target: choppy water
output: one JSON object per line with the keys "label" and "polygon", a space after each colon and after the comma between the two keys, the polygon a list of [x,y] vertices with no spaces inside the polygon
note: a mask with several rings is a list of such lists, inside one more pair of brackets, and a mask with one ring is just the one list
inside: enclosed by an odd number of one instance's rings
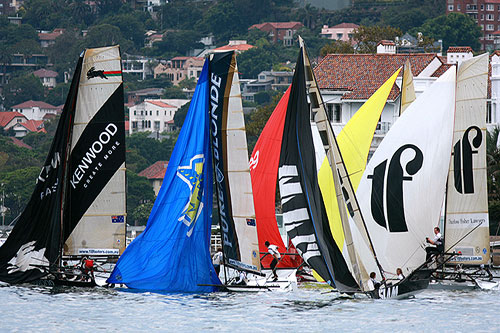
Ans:
{"label": "choppy water", "polygon": [[325,293],[325,289],[302,289],[288,293],[269,292],[252,294],[216,293],[199,295],[181,294],[140,293],[121,290],[23,286],[0,287],[0,332],[16,331],[31,332],[35,331],[54,332],[81,332],[104,331],[108,332],[151,331],[195,331],[248,332],[255,331],[278,332],[294,332],[300,330],[311,332],[389,332],[500,332],[500,291],[453,291],[427,290],[412,299],[398,300],[342,299],[335,293]]}

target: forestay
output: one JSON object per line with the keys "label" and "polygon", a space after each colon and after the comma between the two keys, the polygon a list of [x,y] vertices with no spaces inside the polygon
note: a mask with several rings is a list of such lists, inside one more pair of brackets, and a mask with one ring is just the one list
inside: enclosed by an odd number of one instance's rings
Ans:
{"label": "forestay", "polygon": [[430,235],[439,221],[448,170],[452,139],[455,86],[455,67],[452,67],[412,103],[392,127],[369,162],[357,192],[361,209],[378,258],[384,270],[393,273],[401,266],[406,275],[425,262],[425,237]]}
{"label": "forestay", "polygon": [[461,62],[458,70],[457,79],[456,104],[452,157],[449,169],[446,205],[445,242],[445,250],[463,254],[454,258],[453,262],[472,264],[486,264],[490,257],[486,159],[486,106],[488,75],[488,53],[480,56]]}

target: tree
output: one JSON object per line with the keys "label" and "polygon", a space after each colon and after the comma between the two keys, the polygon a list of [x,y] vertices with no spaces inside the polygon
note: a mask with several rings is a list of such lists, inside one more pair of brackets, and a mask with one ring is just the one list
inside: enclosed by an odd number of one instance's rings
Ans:
{"label": "tree", "polygon": [[174,123],[177,128],[181,128],[186,117],[188,110],[189,110],[190,102],[185,104],[175,112],[174,117]]}
{"label": "tree", "polygon": [[203,35],[199,31],[191,30],[181,30],[179,31],[168,31],[161,41],[154,44],[154,52],[157,54],[165,54],[171,56],[185,56],[189,50],[203,47],[201,46],[203,45],[199,42]]}
{"label": "tree", "polygon": [[241,77],[247,79],[252,78],[256,78],[260,72],[266,70],[270,70],[275,62],[278,62],[278,58],[271,50],[271,46],[267,47],[256,47],[252,48],[238,56],[238,69],[241,74]]}
{"label": "tree", "polygon": [[56,85],[53,89],[49,90],[47,96],[45,100],[48,103],[56,106],[64,104],[71,84],[70,82],[66,83],[60,83]]}
{"label": "tree", "polygon": [[144,39],[145,29],[144,24],[135,14],[130,13],[126,14],[113,15],[105,19],[100,23],[105,24],[109,24],[118,27],[120,31],[124,38],[133,42],[135,48],[138,49],[142,48],[144,45]]}
{"label": "tree", "polygon": [[69,11],[67,12],[68,7],[64,0],[27,0],[24,4],[25,13],[23,16],[23,22],[37,29],[44,30],[51,30],[56,27],[60,27],[64,25],[63,22],[71,23]]}
{"label": "tree", "polygon": [[394,41],[396,36],[397,37],[403,36],[400,29],[395,28],[388,26],[376,26],[361,26],[354,30],[353,33],[352,38],[358,45],[357,49],[359,53],[376,53],[376,47],[378,43],[382,40],[390,40]]}
{"label": "tree", "polygon": [[83,42],[85,48],[94,48],[98,47],[111,46],[119,44],[121,48],[122,52],[126,52],[128,49],[132,48],[133,43],[130,41],[124,38],[119,28],[113,25],[107,24],[99,24],[101,25],[92,26],[89,31]]}
{"label": "tree", "polygon": [[146,225],[148,219],[153,207],[153,202],[146,202],[148,203],[143,203],[139,205],[132,211],[131,218],[132,219],[127,222],[136,226],[139,225]]}
{"label": "tree", "polygon": [[495,234],[496,236],[500,223],[500,151],[498,142],[500,131],[500,127],[496,126],[492,131],[487,131],[487,136],[486,140],[487,144],[486,152],[487,162],[487,173],[488,195],[488,204],[490,223],[490,234]]}
{"label": "tree", "polygon": [[5,105],[8,107],[30,100],[42,100],[44,95],[44,88],[39,78],[36,77],[32,74],[27,74],[22,76],[13,78],[5,87],[4,92],[5,101]]}
{"label": "tree", "polygon": [[116,13],[120,10],[124,3],[122,0],[97,0],[96,2],[97,6],[97,10],[100,17],[103,17],[111,13]]}
{"label": "tree", "polygon": [[142,204],[147,203],[153,202],[155,198],[155,195],[152,187],[148,180],[144,177],[141,177],[134,173],[129,170],[128,169],[126,173],[127,179],[127,215],[131,217],[135,209]]}
{"label": "tree", "polygon": [[469,46],[475,50],[479,50],[480,45],[479,38],[481,35],[481,29],[475,21],[470,16],[460,13],[450,13],[446,15],[442,15],[432,19],[427,20],[422,26],[411,30],[413,34],[420,32],[427,36],[428,36],[437,40],[442,38],[444,51],[446,50],[451,46]]}
{"label": "tree", "polygon": [[330,43],[322,47],[320,51],[320,54],[322,57],[327,55],[328,54],[353,54],[354,52],[354,47],[348,42],[339,40],[335,40]]}
{"label": "tree", "polygon": [[[73,72],[79,57],[84,48],[83,45],[83,37],[79,34],[77,30],[67,29],[64,33],[57,37],[54,44],[48,47],[47,53],[51,62],[54,63],[54,70],[58,72],[59,77],[63,77],[65,71],[71,73]],[[64,49],[64,53],[60,51]]]}

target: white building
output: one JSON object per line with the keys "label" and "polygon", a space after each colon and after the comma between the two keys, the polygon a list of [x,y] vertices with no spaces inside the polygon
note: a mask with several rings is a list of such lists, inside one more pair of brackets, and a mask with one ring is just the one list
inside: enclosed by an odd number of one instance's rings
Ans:
{"label": "white building", "polygon": [[153,66],[153,59],[141,56],[137,56],[125,54],[122,58],[123,73],[127,73],[136,76],[140,77],[141,80],[145,80],[147,77],[151,77],[153,75],[153,71],[151,67]]}
{"label": "white building", "polygon": [[129,108],[129,116],[130,122],[129,133],[142,132],[147,131],[159,133],[165,132],[169,132],[175,129],[175,126],[173,120],[175,113],[181,106],[189,102],[189,100],[171,99],[160,99],[152,100],[148,99],[140,103]]}
{"label": "white building", "polygon": [[56,80],[58,73],[54,71],[45,69],[40,69],[32,73],[41,80],[43,86],[51,88],[55,87],[57,83]]}
{"label": "white building", "polygon": [[18,112],[25,116],[29,120],[43,120],[47,118],[47,116],[57,116],[58,108],[54,106],[44,102],[40,101],[34,101],[30,100],[17,105],[12,106],[11,109],[13,111]]}
{"label": "white building", "polygon": [[351,23],[342,23],[329,28],[328,25],[323,25],[320,35],[324,38],[335,40],[348,41],[350,40],[355,29],[359,28],[359,26],[355,24]]}

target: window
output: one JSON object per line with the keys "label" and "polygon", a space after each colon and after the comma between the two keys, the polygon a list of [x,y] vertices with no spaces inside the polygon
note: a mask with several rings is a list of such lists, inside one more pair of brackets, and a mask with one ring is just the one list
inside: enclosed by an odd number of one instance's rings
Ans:
{"label": "window", "polygon": [[480,7],[481,10],[484,10],[484,4],[481,4]]}
{"label": "window", "polygon": [[481,14],[481,20],[484,20],[484,14]]}
{"label": "window", "polygon": [[335,104],[334,114],[333,119],[334,122],[339,123],[341,122],[341,105],[339,104]]}
{"label": "window", "polygon": [[159,116],[159,110],[157,110],[156,113],[157,116]]}
{"label": "window", "polygon": [[487,14],[486,16],[486,20],[489,21],[493,21],[494,19],[494,15],[492,14]]}
{"label": "window", "polygon": [[134,116],[138,115],[137,114],[136,110],[134,110]]}
{"label": "window", "polygon": [[133,129],[137,129],[137,121],[133,121],[132,123],[132,127]]}
{"label": "window", "polygon": [[167,122],[164,122],[164,128],[167,128],[168,124]]}
{"label": "window", "polygon": [[152,116],[152,110],[150,110],[150,116]]}
{"label": "window", "polygon": [[491,103],[489,100],[487,103],[486,124],[487,122],[488,124],[492,123],[492,108]]}
{"label": "window", "polygon": [[154,124],[154,129],[157,131],[161,130],[160,129],[160,121],[155,121]]}
{"label": "window", "polygon": [[327,104],[327,115],[328,119],[332,120],[333,118],[333,104]]}
{"label": "window", "polygon": [[337,39],[340,40],[342,39],[343,35],[342,33],[337,33]]}
{"label": "window", "polygon": [[460,11],[461,9],[461,5],[459,4],[457,4],[457,11]]}
{"label": "window", "polygon": [[487,24],[486,26],[486,30],[489,31],[493,31],[494,29],[494,25],[492,24]]}
{"label": "window", "polygon": [[145,115],[143,114],[143,110],[141,110],[141,116]]}
{"label": "window", "polygon": [[172,116],[172,111],[170,109],[170,116]]}
{"label": "window", "polygon": [[486,10],[489,11],[494,11],[494,5],[492,4],[486,4]]}
{"label": "window", "polygon": [[453,11],[454,10],[454,6],[452,5],[448,5],[448,11]]}

